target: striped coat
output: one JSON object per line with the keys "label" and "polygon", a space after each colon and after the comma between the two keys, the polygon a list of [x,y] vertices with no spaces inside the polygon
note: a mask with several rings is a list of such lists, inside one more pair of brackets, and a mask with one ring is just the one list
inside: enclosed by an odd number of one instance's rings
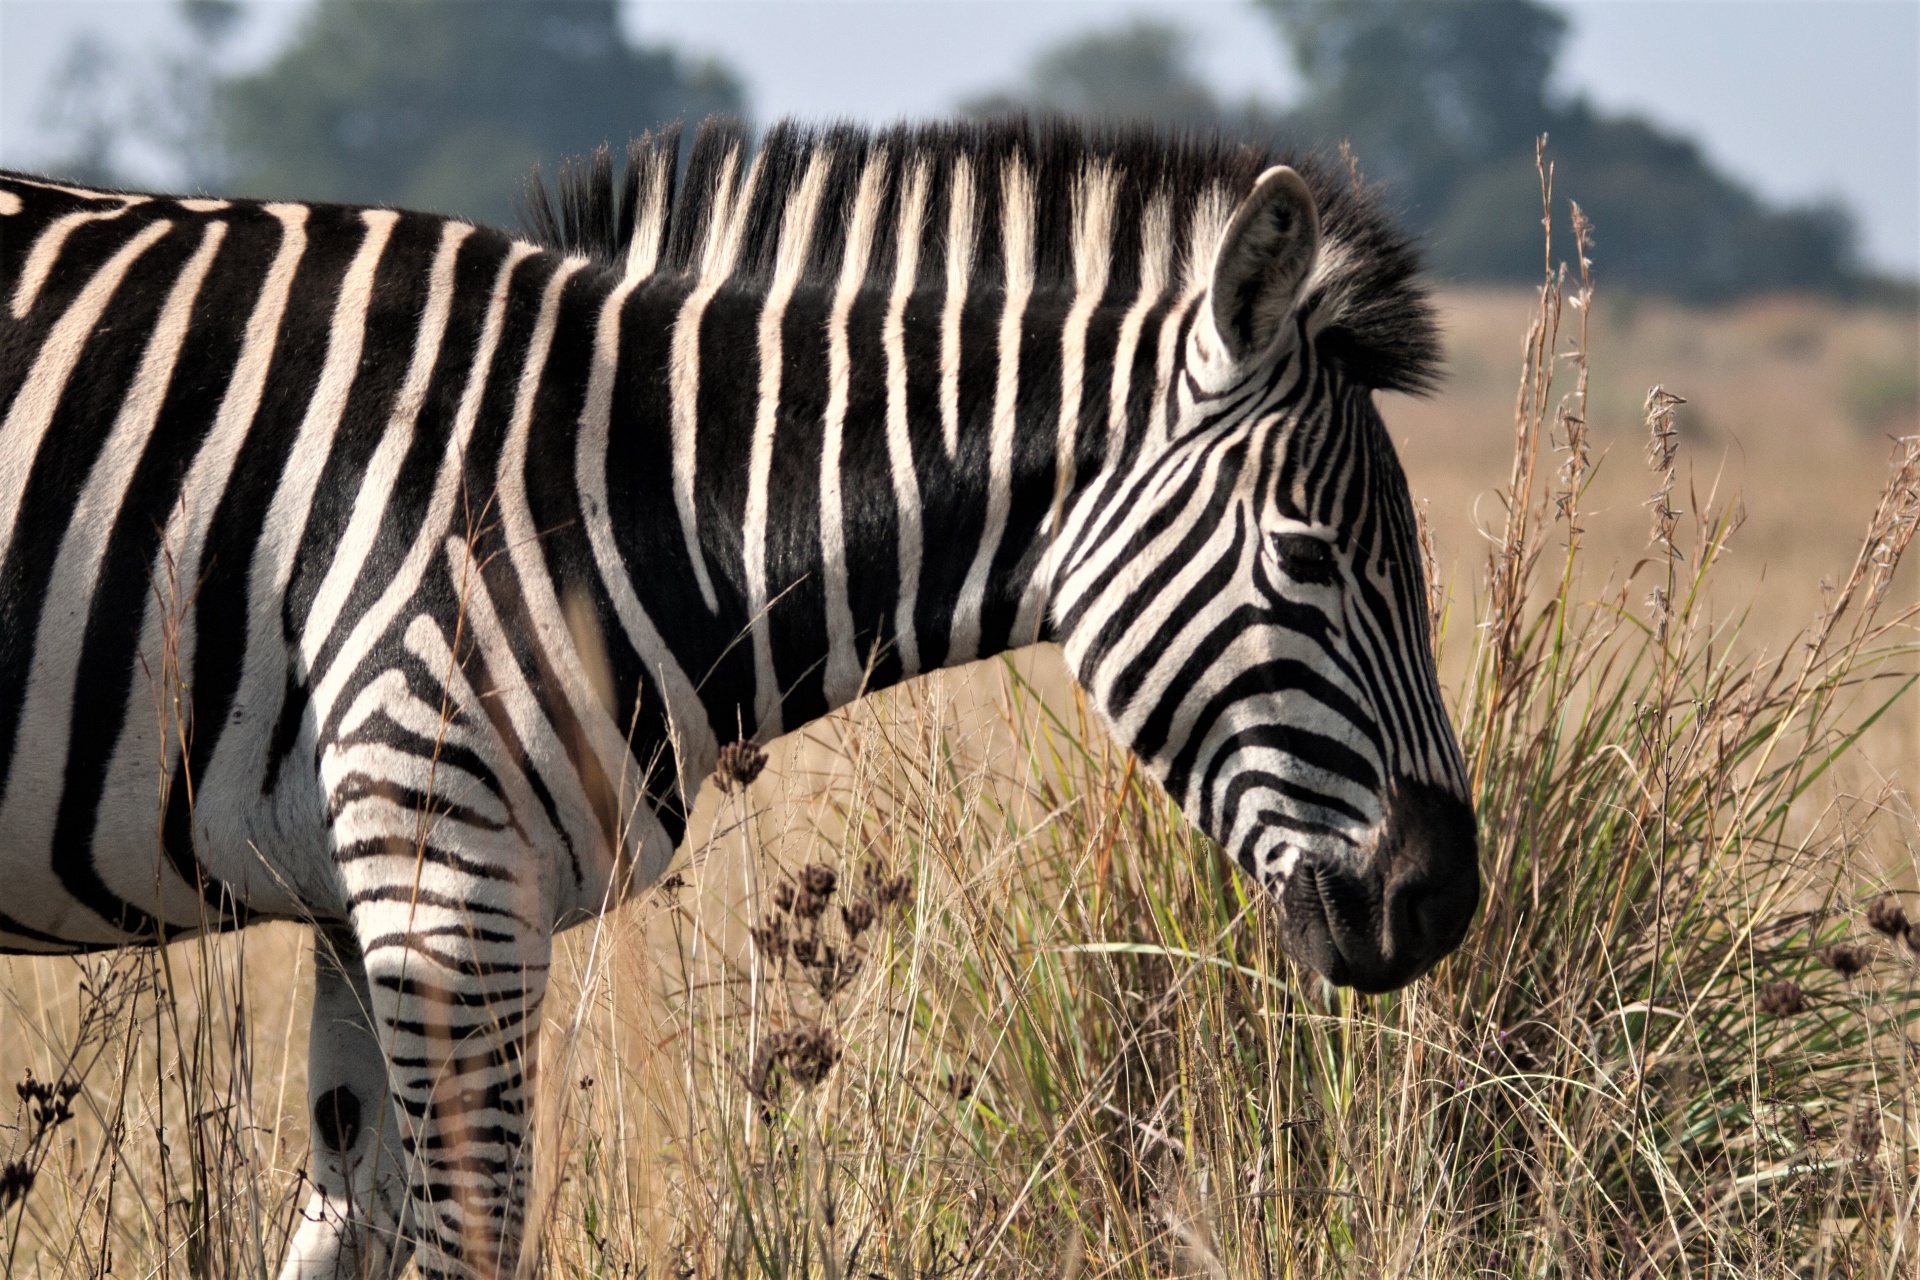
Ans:
{"label": "striped coat", "polygon": [[1015,125],[815,133],[784,125],[752,150],[737,125],[703,126],[679,179],[677,131],[637,141],[618,184],[604,155],[534,202],[538,244],[444,218],[381,209],[128,195],[0,174],[0,869],[0,950],[65,951],[158,941],[266,917],[312,920],[322,937],[310,1055],[317,1187],[287,1264],[290,1276],[383,1272],[416,1255],[427,1274],[495,1274],[520,1248],[527,1092],[551,936],[660,875],[723,743],[778,736],[878,686],[1043,639],[1057,642],[1108,722],[1195,820],[1280,899],[1288,946],[1333,978],[1376,990],[1409,981],[1458,942],[1477,899],[1473,822],[1457,745],[1435,686],[1410,502],[1370,392],[1426,385],[1436,346],[1410,253],[1358,186],[1236,149]]}

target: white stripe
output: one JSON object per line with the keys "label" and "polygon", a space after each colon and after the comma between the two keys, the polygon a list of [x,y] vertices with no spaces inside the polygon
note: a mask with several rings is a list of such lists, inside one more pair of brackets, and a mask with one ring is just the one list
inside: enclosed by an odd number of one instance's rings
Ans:
{"label": "white stripe", "polygon": [[83,199],[106,201],[111,200],[132,204],[146,203],[151,197],[141,195],[102,191],[30,177],[18,173],[6,175],[5,181],[17,185],[52,191]]}
{"label": "white stripe", "polygon": [[[171,777],[182,747],[175,725],[167,725],[170,701],[179,696],[178,677],[193,670],[198,636],[191,601],[202,577],[212,525],[262,400],[292,286],[305,253],[307,207],[295,204],[270,204],[264,210],[282,224],[280,242],[259,289],[236,360],[212,424],[188,468],[151,569],[153,588],[142,615],[140,650],[152,709],[131,708],[110,764],[104,795],[148,797],[136,807],[114,806],[103,811],[96,832],[97,847],[135,847],[134,841],[152,842],[154,823],[154,777]],[[270,912],[276,898],[296,907],[285,886],[239,838],[237,866],[219,868],[214,874],[234,884],[241,899]],[[196,779],[196,828],[203,832],[222,821],[222,795],[206,791],[204,779]],[[211,845],[204,851],[210,865],[222,848]],[[233,803],[231,809],[249,814],[256,805]]]}
{"label": "white stripe", "polygon": [[399,215],[391,210],[364,210],[360,215],[367,231],[342,280],[331,321],[326,357],[272,498],[251,563],[249,578],[250,606],[245,670],[236,703],[263,715],[273,713],[266,703],[277,703],[285,660],[281,639],[283,604],[314,496],[359,369],[377,267]]}
{"label": "white stripe", "polygon": [[956,604],[947,665],[971,660],[979,654],[981,617],[990,573],[1010,515],[1012,458],[1017,422],[1020,346],[1024,313],[1033,289],[1034,251],[1033,194],[1031,177],[1017,156],[1008,161],[1002,176],[1002,223],[1006,278],[1006,290],[998,337],[998,366],[991,434],[986,522],[979,545]]}
{"label": "white stripe", "polygon": [[461,492],[465,453],[474,430],[503,329],[514,269],[537,249],[517,241],[511,245],[496,274],[487,311],[452,432],[436,480],[431,501],[405,561],[373,607],[359,618],[325,672],[315,682],[312,694],[315,723],[324,723],[349,679],[414,594],[452,520]]}
{"label": "white stripe", "polygon": [[1056,435],[1055,484],[1053,502],[1043,527],[1048,540],[1047,553],[1038,558],[1021,600],[1011,636],[1018,642],[1037,641],[1057,554],[1069,545],[1061,535],[1065,505],[1077,482],[1077,452],[1085,395],[1086,336],[1093,312],[1104,299],[1112,254],[1112,214],[1117,182],[1111,167],[1103,162],[1087,165],[1074,186],[1071,252],[1075,278],[1075,295],[1061,330],[1061,403]]}
{"label": "white stripe", "polygon": [[637,212],[624,275],[625,281],[635,283],[653,274],[657,267],[668,216],[667,199],[670,156],[662,148],[656,147],[649,152],[647,171],[640,176],[639,197],[643,203]]}
{"label": "white stripe", "polygon": [[[286,634],[285,597],[305,531],[314,496],[359,369],[377,267],[399,214],[384,209],[360,213],[366,232],[338,287],[322,368],[275,486],[248,568],[248,613],[241,670],[228,721],[220,728],[215,758],[196,780],[196,826],[219,834],[209,844],[246,846],[253,837],[261,785],[271,758],[266,750],[282,701],[290,663],[297,678],[307,674]],[[243,796],[255,797],[251,805],[240,803]]]}
{"label": "white stripe", "polygon": [[842,706],[860,693],[863,668],[855,648],[855,630],[849,603],[842,480],[845,420],[850,392],[849,313],[865,282],[872,239],[889,162],[885,149],[876,148],[864,166],[851,217],[840,276],[829,322],[829,393],[824,417],[820,483],[820,515],[828,651],[823,676],[823,691],[829,708]]}
{"label": "white stripe", "polygon": [[[77,211],[57,219],[46,228],[35,242],[25,264],[11,304],[13,317],[20,320],[30,311],[69,236],[83,224],[115,220],[131,208],[146,201],[147,197],[127,197],[119,207],[110,210]],[[162,230],[169,224],[158,223]]]}
{"label": "white stripe", "polygon": [[948,230],[946,246],[946,289],[941,328],[941,378],[940,403],[944,442],[949,459],[957,457],[959,424],[958,393],[961,351],[960,320],[972,274],[975,243],[975,194],[971,161],[963,155],[955,161],[951,179]]}
{"label": "white stripe", "polygon": [[1210,286],[1220,242],[1238,204],[1225,187],[1215,184],[1209,186],[1196,201],[1189,217],[1189,230],[1184,268],[1184,292],[1205,292]]}
{"label": "white stripe", "polygon": [[1060,510],[1075,484],[1079,425],[1084,410],[1086,338],[1092,314],[1105,297],[1112,251],[1112,215],[1117,183],[1112,169],[1105,164],[1090,165],[1076,185],[1072,246],[1076,295],[1062,327],[1062,392],[1056,456],[1056,492],[1049,528],[1058,535]]}
{"label": "white stripe", "polygon": [[783,360],[782,326],[786,308],[802,273],[830,160],[824,149],[814,151],[804,177],[785,205],[773,277],[761,309],[758,328],[759,398],[750,449],[747,498],[743,524],[743,554],[751,645],[755,668],[756,737],[767,741],[783,732],[782,695],[772,657],[767,553],[768,491],[777,424]]}
{"label": "white stripe", "polygon": [[[79,660],[102,564],[133,478],[162,409],[192,316],[192,308],[228,228],[216,222],[205,229],[200,245],[174,284],[148,338],[138,369],[65,527],[45,591],[16,740],[31,747],[16,753],[0,810],[0,830],[15,855],[49,848],[63,793],[75,691],[80,680]],[[142,876],[144,892],[134,900],[156,908],[152,874]],[[151,790],[144,793],[148,823],[154,819]]]}
{"label": "white stripe", "polygon": [[454,273],[459,249],[474,227],[451,221],[443,227],[440,244],[429,277],[427,302],[416,336],[409,368],[380,440],[367,464],[346,529],[337,540],[336,550],[306,618],[300,646],[303,663],[311,665],[332,633],[341,611],[356,585],[377,537],[402,466],[411,447],[415,426],[437,365],[452,306]]}
{"label": "white stripe", "polygon": [[925,159],[916,160],[906,180],[898,226],[895,276],[883,333],[887,367],[887,446],[897,511],[899,597],[894,632],[904,675],[913,676],[921,670],[915,618],[923,552],[920,491],[908,424],[907,375],[904,341],[904,311],[916,285],[929,175]]}
{"label": "white stripe", "polygon": [[[627,639],[654,680],[666,705],[682,805],[690,809],[701,782],[717,757],[717,744],[697,691],[639,600],[626,564],[619,553],[610,518],[607,466],[613,392],[619,356],[622,309],[639,280],[631,275],[609,296],[600,313],[593,361],[576,445],[576,469],[584,520],[601,582],[611,599]],[[644,882],[664,871],[664,864],[652,869],[643,863]]]}
{"label": "white stripe", "polygon": [[19,213],[23,207],[23,203],[18,195],[0,188],[0,216],[11,216]]}
{"label": "white stripe", "polygon": [[1164,444],[1172,441],[1176,416],[1169,402],[1168,392],[1179,363],[1178,343],[1182,324],[1193,303],[1204,296],[1203,292],[1190,291],[1164,314],[1160,323],[1153,399],[1148,423],[1158,425],[1158,439]]}
{"label": "white stripe", "polygon": [[176,202],[182,209],[196,213],[207,213],[223,211],[231,207],[230,202],[224,199],[212,198],[182,198]]}
{"label": "white stripe", "polygon": [[57,323],[42,346],[27,377],[0,427],[0,564],[4,562],[13,539],[15,525],[32,465],[89,336],[133,262],[171,229],[171,222],[152,222],[119,249],[93,277]]}
{"label": "white stripe", "polygon": [[[564,698],[587,740],[574,746],[593,754],[604,777],[621,792],[637,788],[642,780],[631,758],[623,728],[614,722],[610,708],[593,686],[580,646],[598,639],[576,634],[555,591],[527,494],[526,474],[533,431],[532,419],[536,395],[551,349],[563,288],[568,278],[586,264],[583,259],[570,259],[559,268],[546,287],[535,332],[526,360],[498,470],[501,516],[510,558],[536,636],[562,686],[545,692],[548,698]],[[623,793],[604,798],[612,810],[614,830],[599,830],[600,811],[586,791],[584,782],[563,751],[550,757],[534,752],[528,765],[539,772],[556,794],[574,794],[589,819],[585,826],[599,833],[590,843],[576,834],[575,849],[581,857],[594,853],[593,873],[606,878],[628,862],[635,843],[620,816],[630,810],[629,797]],[[598,910],[606,882],[585,886],[587,900],[567,905]]]}
{"label": "white stripe", "polygon": [[1123,482],[1122,468],[1129,425],[1129,401],[1140,336],[1147,314],[1163,298],[1170,277],[1172,252],[1170,204],[1163,193],[1147,202],[1140,225],[1140,284],[1117,333],[1109,396],[1108,432],[1101,474],[1080,498],[1065,521],[1060,540],[1062,559],[1070,562],[1089,539],[1099,536],[1125,513],[1111,491]]}
{"label": "white stripe", "polygon": [[685,301],[674,324],[670,360],[670,372],[674,494],[688,556],[708,612],[717,612],[718,603],[699,540],[695,491],[697,449],[701,322],[707,305],[732,272],[759,168],[757,158],[737,201],[733,195],[738,148],[729,151],[713,199],[698,284]]}

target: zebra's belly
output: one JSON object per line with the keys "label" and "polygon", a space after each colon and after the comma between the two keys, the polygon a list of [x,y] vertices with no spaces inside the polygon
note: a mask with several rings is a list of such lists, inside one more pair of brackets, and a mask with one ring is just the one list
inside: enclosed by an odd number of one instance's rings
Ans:
{"label": "zebra's belly", "polygon": [[342,912],[327,850],[324,804],[312,769],[282,769],[270,790],[259,786],[259,762],[270,748],[267,734],[245,716],[230,722],[201,780],[178,768],[178,738],[129,718],[103,769],[90,778],[53,766],[77,754],[72,743],[88,726],[20,738],[0,808],[0,953],[88,950],[218,929],[260,918],[330,918]]}

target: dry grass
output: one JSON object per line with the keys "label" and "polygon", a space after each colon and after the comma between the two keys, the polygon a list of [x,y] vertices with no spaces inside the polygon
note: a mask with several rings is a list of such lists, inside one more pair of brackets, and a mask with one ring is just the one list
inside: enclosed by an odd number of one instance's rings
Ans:
{"label": "dry grass", "polygon": [[[1479,789],[1487,902],[1465,948],[1407,992],[1372,1000],[1332,990],[1279,954],[1265,906],[1094,725],[1048,651],[913,683],[787,740],[759,782],[703,801],[683,879],[562,940],[542,1057],[537,1268],[565,1277],[1627,1276],[1907,1277],[1920,1249],[1920,1049],[1910,1033],[1917,962],[1881,892],[1913,877],[1913,818],[1904,796],[1857,759],[1861,732],[1900,714],[1913,652],[1895,571],[1920,514],[1920,458],[1836,417],[1848,402],[1828,381],[1775,374],[1796,359],[1834,377],[1911,338],[1911,320],[1786,304],[1703,318],[1649,304],[1628,316],[1594,309],[1589,379],[1583,292],[1551,286],[1526,304],[1483,294],[1449,301],[1461,376],[1442,402],[1390,409],[1457,589],[1440,603],[1448,680]],[[275,927],[92,962],[8,960],[0,1013],[0,1071],[56,1086],[23,1101],[0,1154],[36,1176],[0,1219],[9,1275],[271,1275],[302,1194],[305,941]],[[1526,342],[1523,393],[1498,453],[1470,424],[1495,420],[1470,362],[1478,328]],[[1694,485],[1739,431],[1748,521]],[[1703,354],[1659,371],[1690,403],[1647,401],[1649,352],[1690,333]],[[1829,507],[1775,514],[1779,489],[1817,488]],[[1817,420],[1825,445],[1770,461]],[[1769,603],[1750,620],[1726,611],[1759,589]],[[1804,394],[1810,417],[1765,417]]]}

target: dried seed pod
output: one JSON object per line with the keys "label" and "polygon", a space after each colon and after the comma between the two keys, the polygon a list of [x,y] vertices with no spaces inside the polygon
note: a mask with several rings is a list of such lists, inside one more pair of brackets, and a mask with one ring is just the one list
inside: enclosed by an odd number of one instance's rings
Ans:
{"label": "dried seed pod", "polygon": [[1825,947],[1820,953],[1823,960],[1830,968],[1844,977],[1849,978],[1867,968],[1871,960],[1871,955],[1867,948],[1855,944],[1837,943]]}
{"label": "dried seed pod", "polygon": [[816,863],[806,866],[801,873],[800,882],[803,888],[808,892],[823,899],[831,896],[835,891],[837,884],[837,877],[833,869],[823,864]]}
{"label": "dried seed pod", "polygon": [[866,899],[857,899],[850,903],[844,903],[840,909],[841,917],[849,937],[856,939],[873,924],[875,913],[873,906]]}
{"label": "dried seed pod", "polygon": [[881,885],[877,896],[882,905],[893,906],[903,904],[912,897],[912,881],[910,876],[905,873],[899,873],[889,878]]}
{"label": "dried seed pod", "polygon": [[1808,1007],[1804,992],[1797,982],[1789,979],[1768,984],[1760,988],[1756,1002],[1756,1007],[1760,1013],[1777,1016],[1791,1016],[1802,1012]]}
{"label": "dried seed pod", "polygon": [[783,919],[775,915],[750,931],[756,946],[764,957],[770,962],[779,961],[784,963],[788,942]]}
{"label": "dried seed pod", "polygon": [[808,935],[796,937],[791,941],[791,951],[794,961],[803,967],[811,967],[818,963],[819,940],[816,934],[809,933]]}
{"label": "dried seed pod", "polygon": [[785,880],[776,885],[773,891],[773,900],[776,908],[782,911],[790,911],[794,904],[794,890],[792,885]]}
{"label": "dried seed pod", "polygon": [[715,780],[724,792],[733,793],[751,784],[762,772],[767,762],[766,753],[757,744],[745,739],[739,739],[720,748],[714,772]]}
{"label": "dried seed pod", "polygon": [[823,1000],[830,1000],[848,987],[861,968],[860,957],[849,950],[844,951],[822,941],[816,946],[813,963],[809,968],[809,975],[816,991]]}
{"label": "dried seed pod", "polygon": [[686,882],[681,874],[676,872],[667,876],[656,884],[655,889],[664,894],[670,894],[685,887]]}
{"label": "dried seed pod", "polygon": [[777,1078],[771,1073],[779,1055],[774,1036],[762,1041],[743,1081],[748,1093],[766,1107],[777,1105],[779,1091]]}
{"label": "dried seed pod", "polygon": [[796,896],[792,910],[795,916],[807,920],[815,920],[822,914],[827,904],[826,899],[809,892],[803,888]]}
{"label": "dried seed pod", "polygon": [[963,1101],[972,1096],[976,1085],[975,1077],[965,1071],[957,1071],[948,1074],[942,1084],[943,1090],[957,1101]]}
{"label": "dried seed pod", "polygon": [[1866,920],[1870,928],[1889,937],[1900,938],[1908,933],[1909,921],[1899,901],[1890,894],[1877,900],[1867,909]]}
{"label": "dried seed pod", "polygon": [[830,1031],[824,1028],[801,1028],[778,1034],[772,1038],[776,1043],[775,1051],[788,1075],[801,1087],[811,1087],[823,1081],[842,1055]]}

